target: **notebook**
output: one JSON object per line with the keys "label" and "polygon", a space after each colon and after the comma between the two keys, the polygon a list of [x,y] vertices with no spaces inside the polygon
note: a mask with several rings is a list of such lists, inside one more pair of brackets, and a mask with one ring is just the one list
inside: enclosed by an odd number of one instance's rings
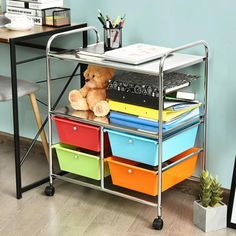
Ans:
{"label": "notebook", "polygon": [[104,57],[104,46],[103,42],[98,43],[89,45],[85,48],[79,48],[76,52],[76,57],[85,56],[91,56],[100,57]]}
{"label": "notebook", "polygon": [[135,64],[135,65],[150,61],[161,57],[172,49],[164,47],[150,45],[148,44],[136,43],[138,44],[134,44],[120,48],[113,50],[105,52],[104,57],[105,60],[107,60],[125,63],[130,64]]}

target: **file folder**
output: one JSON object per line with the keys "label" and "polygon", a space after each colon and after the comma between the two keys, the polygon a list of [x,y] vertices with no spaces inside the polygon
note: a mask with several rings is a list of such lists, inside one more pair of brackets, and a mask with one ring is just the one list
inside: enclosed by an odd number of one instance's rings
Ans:
{"label": "file folder", "polygon": [[136,123],[124,120],[114,118],[110,118],[110,124],[114,124],[122,126],[127,126],[125,127],[133,128],[146,131],[157,133],[158,132],[158,128],[153,126],[149,126],[144,124]]}
{"label": "file folder", "polygon": [[[140,124],[126,121],[113,118],[110,119],[110,124],[118,125],[136,129],[140,131],[144,131],[148,132],[155,133],[157,134],[159,130],[158,127],[156,127]],[[194,124],[198,122],[198,120],[193,120],[193,121],[182,127],[177,130],[179,131]],[[176,125],[171,125],[164,129],[163,127],[163,132],[168,131],[173,128],[175,128]],[[167,135],[166,137],[168,137]]]}
{"label": "file folder", "polygon": [[[110,107],[111,110],[125,113],[142,117],[147,118],[154,119],[158,120],[159,112],[159,110],[145,107],[135,105],[126,103],[119,102],[111,100],[108,100]],[[185,109],[175,111],[169,110],[163,110],[162,117],[163,121],[169,121],[191,110],[200,106],[202,104],[196,104],[196,105],[189,107]]]}
{"label": "file folder", "polygon": [[[158,129],[159,125],[157,120],[148,119],[136,116],[123,113],[119,112],[111,111],[109,116],[110,120],[110,122],[115,124],[127,126],[133,128],[145,130],[153,132],[158,132]],[[200,109],[199,107],[183,114],[168,122],[163,122],[163,130],[167,131],[177,126],[182,123],[195,118],[200,117]]]}

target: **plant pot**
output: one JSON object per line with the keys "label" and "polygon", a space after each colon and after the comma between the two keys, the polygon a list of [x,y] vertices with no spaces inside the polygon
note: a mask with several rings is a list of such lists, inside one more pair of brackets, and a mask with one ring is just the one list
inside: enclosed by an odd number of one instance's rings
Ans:
{"label": "plant pot", "polygon": [[212,207],[203,207],[200,202],[199,199],[198,201],[194,201],[193,210],[193,220],[194,224],[205,232],[208,232],[226,228],[227,216],[227,206],[222,202],[220,202],[218,206]]}

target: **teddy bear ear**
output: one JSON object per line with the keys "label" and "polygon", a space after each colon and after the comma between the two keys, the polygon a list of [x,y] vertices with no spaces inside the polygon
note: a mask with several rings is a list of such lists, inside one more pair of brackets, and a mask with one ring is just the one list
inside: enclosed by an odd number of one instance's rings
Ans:
{"label": "teddy bear ear", "polygon": [[86,77],[88,76],[88,67],[84,72],[83,74],[85,78]]}
{"label": "teddy bear ear", "polygon": [[88,64],[87,68],[86,69],[83,74],[85,78],[86,77],[89,75],[89,71],[93,68],[93,65]]}

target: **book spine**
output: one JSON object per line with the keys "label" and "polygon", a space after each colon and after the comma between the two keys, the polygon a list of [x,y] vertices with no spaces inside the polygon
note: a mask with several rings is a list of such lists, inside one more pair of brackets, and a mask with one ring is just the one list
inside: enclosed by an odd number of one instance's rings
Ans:
{"label": "book spine", "polygon": [[63,0],[57,0],[59,1],[55,1],[44,3],[27,3],[29,4],[29,8],[34,9],[40,9],[38,10],[42,9],[54,7],[62,7],[63,5]]}
{"label": "book spine", "polygon": [[40,10],[31,9],[23,8],[13,7],[7,6],[6,9],[7,13],[16,14],[24,14],[28,16],[37,16],[42,17],[42,11]]}
{"label": "book spine", "polygon": [[17,7],[29,9],[43,9],[53,7],[62,7],[63,5],[63,0],[55,0],[48,2],[42,3],[38,3],[22,1],[8,0],[7,2],[7,6],[13,7]]}
{"label": "book spine", "polygon": [[34,3],[46,3],[50,0],[24,0],[24,2],[28,2],[29,4],[29,2]]}
{"label": "book spine", "polygon": [[18,1],[8,0],[7,2],[7,6],[15,7],[28,8],[28,2],[24,2]]}

